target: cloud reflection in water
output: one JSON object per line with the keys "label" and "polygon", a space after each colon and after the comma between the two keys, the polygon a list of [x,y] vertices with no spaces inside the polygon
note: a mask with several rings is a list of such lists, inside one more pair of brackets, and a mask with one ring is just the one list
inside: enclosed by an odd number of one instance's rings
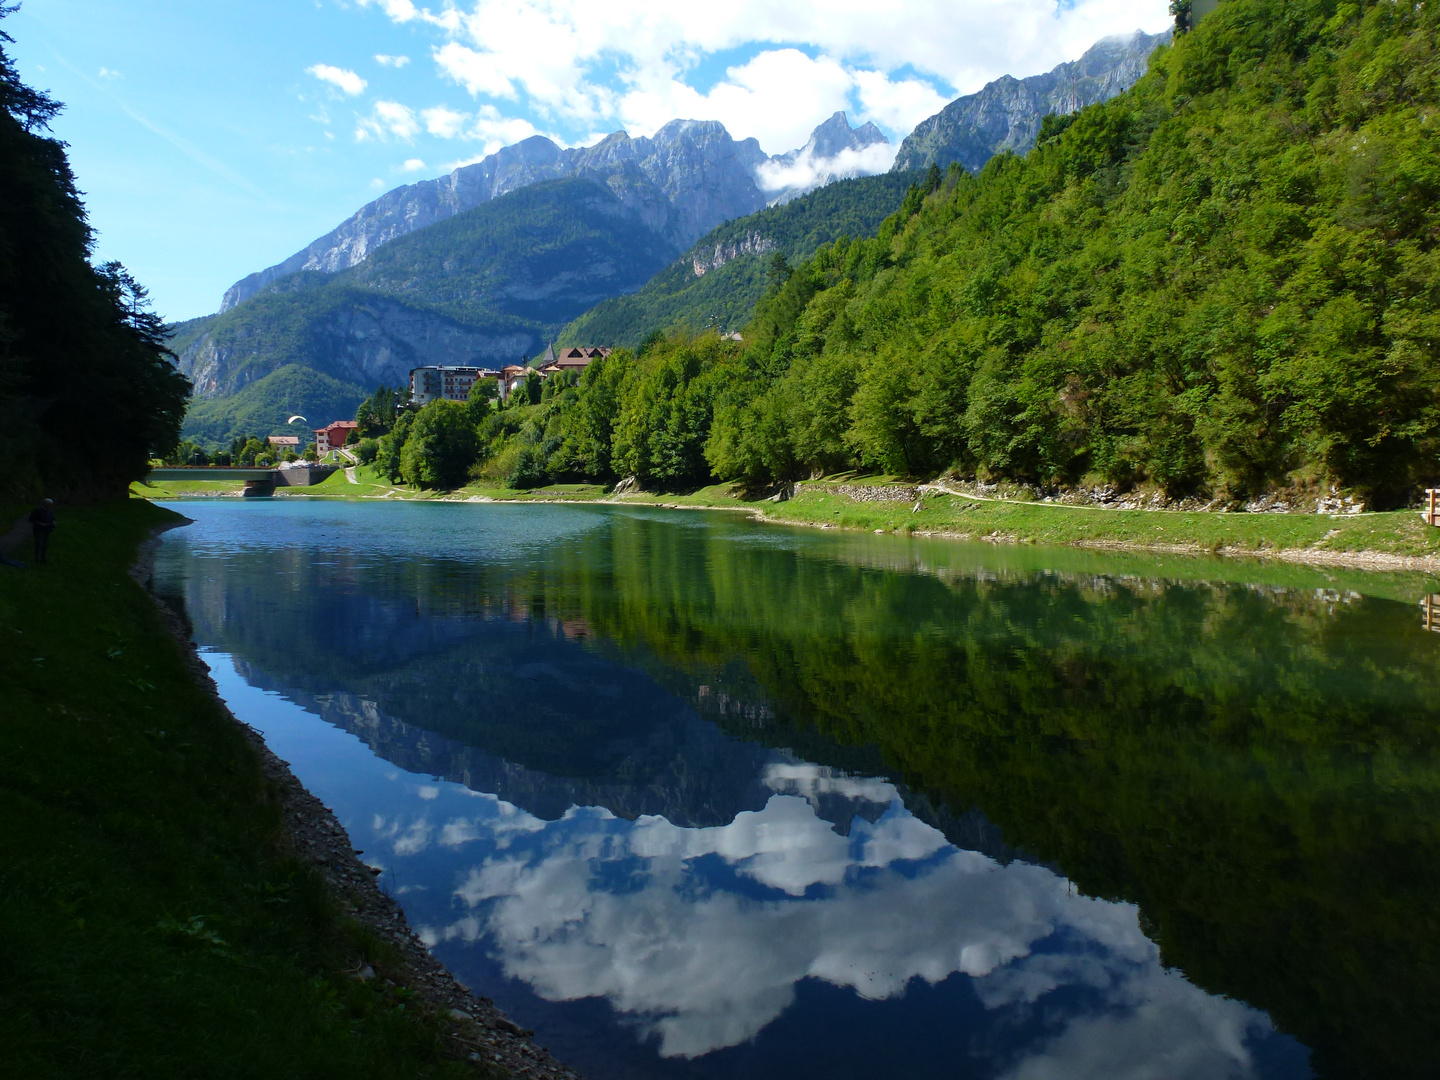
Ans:
{"label": "cloud reflection in water", "polygon": [[[980,853],[958,849],[906,810],[893,786],[883,781],[839,776],[820,766],[772,765],[763,778],[774,793],[763,807],[716,828],[681,828],[655,815],[628,822],[600,808],[573,808],[559,821],[543,821],[494,796],[473,795],[471,813],[432,824],[428,807],[418,802],[412,819],[375,821],[397,856],[413,855],[431,842],[482,856],[457,876],[454,920],[420,928],[427,943],[473,942],[493,953],[504,971],[552,1002],[602,997],[667,1057],[695,1057],[750,1040],[787,1009],[802,979],[819,979],[873,1001],[901,997],[912,978],[935,984],[963,974],[986,1010],[1050,1011],[1049,1035],[1006,1064],[1004,1075],[1033,1080],[1055,1077],[1166,1078],[1245,1076],[1252,1071],[1246,1041],[1271,1031],[1267,1017],[1243,1004],[1206,994],[1160,963],[1158,951],[1139,929],[1137,908],[1073,894],[1069,882],[1042,867],[1020,862],[1003,865]],[[856,811],[845,836],[816,811],[838,796]],[[1087,1004],[1077,1009],[1074,990],[1085,990]]]}

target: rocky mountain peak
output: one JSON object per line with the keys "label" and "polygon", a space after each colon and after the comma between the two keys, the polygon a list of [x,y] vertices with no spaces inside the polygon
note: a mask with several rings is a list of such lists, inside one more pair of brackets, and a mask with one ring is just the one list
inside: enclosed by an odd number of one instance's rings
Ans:
{"label": "rocky mountain peak", "polygon": [[1137,30],[1131,35],[1101,39],[1076,61],[1066,62],[1043,74],[1020,79],[1007,75],[992,81],[976,93],[958,98],[934,116],[922,121],[902,143],[892,168],[897,171],[926,168],[933,163],[943,168],[956,161],[974,173],[996,154],[1008,151],[1022,155],[1034,145],[1044,115],[1066,114],[1116,96],[1135,84],[1146,71],[1149,55],[1158,46],[1169,41],[1170,32],[1152,35]]}
{"label": "rocky mountain peak", "polygon": [[335,272],[363,262],[373,250],[397,237],[427,227],[514,190],[548,180],[581,176],[609,187],[623,205],[681,251],[721,222],[762,209],[767,200],[756,181],[756,169],[768,159],[755,139],[734,140],[721,122],[673,120],[650,137],[633,138],[622,129],[589,147],[562,149],[549,139],[536,135],[496,151],[478,162],[457,168],[450,175],[397,188],[362,208],[335,229],[282,262],[245,278],[228,289],[220,311],[229,310],[276,280],[304,270]]}
{"label": "rocky mountain peak", "polygon": [[770,205],[786,203],[816,188],[837,180],[883,172],[891,157],[889,140],[877,126],[868,122],[860,128],[852,128],[844,111],[838,111],[814,129],[803,147],[769,159],[758,166],[759,183],[768,191]]}
{"label": "rocky mountain peak", "polygon": [[878,143],[888,143],[888,139],[871,121],[859,128],[852,128],[844,111],[837,111],[827,120],[815,128],[805,146],[782,157],[792,159],[806,153],[818,158],[832,158],[845,150],[859,150]]}

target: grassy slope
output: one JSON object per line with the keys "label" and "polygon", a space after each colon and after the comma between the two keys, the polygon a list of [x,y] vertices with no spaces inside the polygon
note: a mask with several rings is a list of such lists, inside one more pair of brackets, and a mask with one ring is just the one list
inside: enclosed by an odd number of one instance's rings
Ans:
{"label": "grassy slope", "polygon": [[[138,544],[152,528],[178,520],[170,512],[135,499],[99,508],[62,508],[48,568],[0,570],[0,679],[5,705],[0,728],[0,1008],[0,1042],[8,1076],[335,1078],[474,1075],[442,1057],[435,1029],[382,982],[362,984],[343,975],[364,957],[381,969],[394,957],[342,918],[308,871],[280,851],[280,819],[252,746],[191,675],[149,597],[125,574]],[[21,508],[1,507],[7,525]]]}
{"label": "grassy slope", "polygon": [[834,524],[840,527],[929,532],[1050,544],[1109,544],[1163,547],[1180,546],[1245,553],[1304,550],[1322,552],[1366,552],[1425,557],[1440,556],[1440,529],[1428,528],[1414,510],[1340,517],[1316,514],[1229,514],[1170,511],[1119,510],[1017,502],[984,501],[956,496],[926,496],[921,509],[913,514],[910,502],[860,503],[820,487],[811,487],[792,500],[767,509],[767,516],[803,524]]}

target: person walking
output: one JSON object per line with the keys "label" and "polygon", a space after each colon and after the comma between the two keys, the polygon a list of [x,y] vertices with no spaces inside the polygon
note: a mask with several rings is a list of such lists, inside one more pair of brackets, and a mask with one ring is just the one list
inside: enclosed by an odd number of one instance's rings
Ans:
{"label": "person walking", "polygon": [[36,564],[45,564],[50,537],[56,525],[53,500],[47,498],[29,514],[29,518],[34,538],[34,560]]}

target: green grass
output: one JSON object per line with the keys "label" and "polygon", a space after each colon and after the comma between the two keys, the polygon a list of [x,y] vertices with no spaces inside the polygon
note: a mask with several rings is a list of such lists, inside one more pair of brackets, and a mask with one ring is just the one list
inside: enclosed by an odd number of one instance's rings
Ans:
{"label": "green grass", "polygon": [[1246,554],[1272,553],[1277,551],[1364,552],[1426,557],[1440,556],[1440,529],[1428,527],[1414,510],[1339,517],[1316,514],[1263,514],[1125,510],[1032,503],[988,501],[948,495],[927,495],[917,513],[910,502],[858,502],[822,487],[807,487],[787,503],[763,504],[766,518],[793,523],[903,532],[925,532],[1056,545],[1120,545],[1146,547],[1178,547]]}
{"label": "green grass", "polygon": [[131,483],[131,493],[149,499],[168,499],[190,497],[211,497],[229,495],[238,495],[243,489],[243,480],[183,480],[183,481],[139,482]]}
{"label": "green grass", "polygon": [[[178,519],[170,512],[139,499],[93,508],[62,508],[46,568],[0,568],[0,821],[0,1045],[7,1075],[19,1077],[128,1077],[383,1078],[475,1075],[444,1055],[439,1029],[404,994],[346,976],[364,959],[383,972],[397,960],[392,950],[343,917],[311,871],[283,853],[279,808],[252,746],[193,678],[149,597],[126,576],[138,543],[155,527]],[[7,524],[23,509],[0,506]]]}

